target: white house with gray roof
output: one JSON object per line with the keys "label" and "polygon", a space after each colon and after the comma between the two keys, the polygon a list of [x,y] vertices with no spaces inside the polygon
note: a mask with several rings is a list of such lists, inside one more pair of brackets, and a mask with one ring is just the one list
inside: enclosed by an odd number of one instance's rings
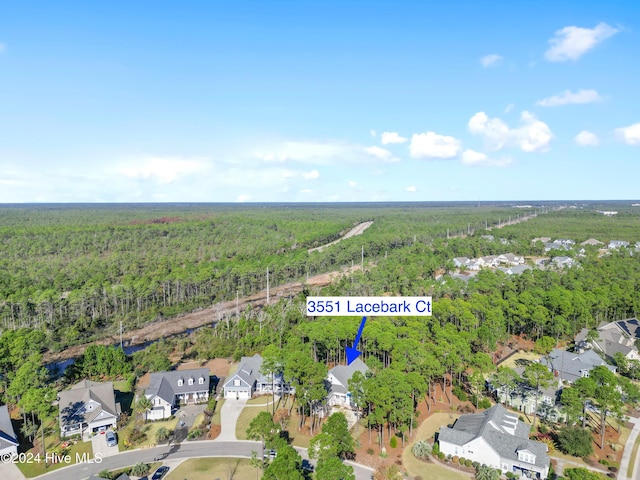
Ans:
{"label": "white house with gray roof", "polygon": [[198,403],[204,403],[208,401],[210,385],[210,371],[206,368],[199,368],[162,372],[155,372],[151,374],[149,387],[145,390],[145,396],[150,400],[152,408],[145,413],[145,420],[156,420],[168,418],[172,415],[173,409],[181,404]]}
{"label": "white house with gray roof", "polygon": [[549,368],[557,379],[572,383],[583,377],[588,377],[591,370],[598,366],[604,366],[615,373],[616,367],[607,364],[597,353],[592,350],[588,350],[581,353],[570,352],[558,349],[554,349],[547,355],[541,357],[539,362]]}
{"label": "white house with gray roof", "polygon": [[348,383],[351,379],[356,371],[360,371],[364,375],[369,369],[361,359],[358,358],[349,365],[339,365],[329,370],[327,380],[329,384],[329,393],[327,401],[327,405],[332,406],[341,406],[352,407],[351,399],[351,395],[349,391]]}
{"label": "white house with gray roof", "polygon": [[548,476],[550,460],[546,444],[529,439],[530,426],[519,420],[517,414],[510,413],[499,404],[481,413],[461,415],[452,427],[441,427],[438,436],[440,451],[447,455],[463,457],[500,470],[505,474],[509,472],[524,477],[544,480]]}
{"label": "white house with gray roof", "polygon": [[120,412],[120,405],[116,404],[113,386],[111,382],[100,383],[88,380],[84,380],[73,386],[68,390],[60,392],[58,397],[59,403],[59,417],[61,436],[64,437],[79,434],[95,432],[101,428],[115,428]]}
{"label": "white house with gray roof", "polygon": [[617,352],[622,353],[627,360],[633,360],[640,361],[640,354],[636,346],[636,341],[640,339],[640,322],[636,317],[602,324],[597,329],[597,337],[587,341],[588,329],[582,329],[575,338],[576,348],[581,349],[592,347],[612,359]]}
{"label": "white house with gray roof", "polygon": [[286,393],[295,393],[295,388],[285,381],[282,373],[276,373],[273,378],[271,374],[266,375],[261,372],[263,360],[259,353],[251,357],[242,357],[237,371],[227,379],[223,387],[225,398],[251,398],[254,393],[261,394],[270,394],[273,392],[277,394]]}
{"label": "white house with gray roof", "polygon": [[7,405],[0,405],[0,456],[8,454],[17,453],[17,448],[19,444],[18,440],[12,425]]}

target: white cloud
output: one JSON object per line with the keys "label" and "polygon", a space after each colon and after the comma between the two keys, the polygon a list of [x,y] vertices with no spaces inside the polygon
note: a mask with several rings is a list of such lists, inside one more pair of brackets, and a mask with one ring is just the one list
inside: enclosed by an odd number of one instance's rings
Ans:
{"label": "white cloud", "polygon": [[370,155],[374,156],[382,160],[386,160],[391,158],[392,154],[391,152],[383,148],[376,146],[370,146],[372,147],[367,147],[363,150]]}
{"label": "white cloud", "polygon": [[505,122],[498,118],[491,119],[483,112],[478,112],[469,120],[468,129],[472,134],[482,136],[484,139],[488,149],[496,151],[506,147],[516,147],[526,152],[543,152],[549,149],[549,145],[553,136],[547,124],[539,120],[532,114],[524,110],[521,114],[521,126],[517,128],[510,128]]}
{"label": "white cloud", "polygon": [[320,174],[318,170],[312,170],[308,172],[304,172],[302,175],[304,179],[311,180],[318,179],[320,176]]}
{"label": "white cloud", "polygon": [[457,157],[461,150],[461,142],[453,137],[440,135],[433,132],[428,132],[412,135],[410,146],[410,155],[414,158],[428,158],[447,159]]}
{"label": "white cloud", "polygon": [[208,169],[208,164],[204,161],[200,159],[186,159],[175,157],[150,157],[145,159],[121,164],[116,167],[116,172],[121,175],[131,178],[144,179],[153,179],[162,184],[168,184],[174,181],[177,177],[202,173]]}
{"label": "white cloud", "polygon": [[587,90],[583,89],[575,93],[574,93],[569,90],[565,90],[562,94],[552,96],[538,101],[536,104],[545,107],[552,107],[570,104],[586,104],[601,101],[602,99],[596,90],[591,89]]}
{"label": "white cloud", "polygon": [[550,47],[545,53],[545,57],[548,61],[557,62],[572,60],[576,60],[599,43],[619,32],[619,29],[614,28],[602,22],[592,29],[573,26],[568,26],[556,31],[554,37],[549,40]]}
{"label": "white cloud", "polygon": [[595,146],[599,144],[599,140],[597,136],[593,133],[589,131],[585,130],[579,133],[574,139],[576,144],[580,146]]}
{"label": "white cloud", "polygon": [[490,54],[480,58],[480,62],[482,66],[486,68],[491,66],[495,66],[499,64],[503,59],[502,55],[496,54]]}
{"label": "white cloud", "polygon": [[640,145],[640,123],[636,123],[626,127],[622,127],[615,130],[616,135],[621,139],[628,145]]}
{"label": "white cloud", "polygon": [[509,104],[505,107],[504,112],[506,114],[511,112],[515,106],[512,102],[511,104]]}
{"label": "white cloud", "polygon": [[246,194],[240,194],[237,198],[237,202],[245,202],[250,201],[252,197],[250,195]]}
{"label": "white cloud", "polygon": [[348,183],[351,188],[353,188],[357,186],[357,183],[354,181],[349,181]]}
{"label": "white cloud", "polygon": [[417,192],[417,190],[416,186],[408,186],[404,189],[408,192],[412,192],[410,193]]}
{"label": "white cloud", "polygon": [[374,130],[370,130],[370,133],[371,137],[375,137],[376,135],[376,131]]}
{"label": "white cloud", "polygon": [[512,158],[506,157],[499,159],[490,159],[486,154],[469,149],[466,149],[462,154],[462,163],[466,165],[475,166],[488,166],[503,167],[508,165],[512,163]]}
{"label": "white cloud", "polygon": [[397,132],[383,132],[381,135],[381,143],[384,145],[388,144],[392,144],[405,143],[408,139],[405,137],[400,136]]}

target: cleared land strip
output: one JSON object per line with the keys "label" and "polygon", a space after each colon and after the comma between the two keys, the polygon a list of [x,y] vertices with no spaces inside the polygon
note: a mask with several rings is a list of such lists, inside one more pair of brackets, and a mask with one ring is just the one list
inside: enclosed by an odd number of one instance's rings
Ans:
{"label": "cleared land strip", "polygon": [[[236,299],[228,301],[217,303],[209,307],[167,319],[152,322],[141,328],[123,332],[123,340],[130,345],[138,345],[163,338],[220,321],[226,318],[230,318],[236,314]],[[359,265],[352,267],[341,270],[309,277],[305,283],[297,282],[285,284],[270,289],[270,302],[277,302],[279,297],[294,296],[301,292],[305,285],[316,287],[325,287],[341,276],[360,269]],[[47,352],[43,355],[45,363],[56,362],[81,356],[88,345],[96,344],[109,345],[120,344],[120,335],[113,335],[93,342],[68,348],[60,352],[54,353]],[[248,306],[253,308],[265,306],[267,302],[267,291],[263,290],[255,294],[238,299],[237,309],[241,312]]]}
{"label": "cleared land strip", "polygon": [[313,248],[308,250],[309,253],[316,251],[321,251],[326,248],[330,246],[338,243],[342,240],[358,235],[362,234],[368,227],[372,225],[372,221],[364,222],[359,224],[353,228],[342,237],[334,241],[318,247]]}

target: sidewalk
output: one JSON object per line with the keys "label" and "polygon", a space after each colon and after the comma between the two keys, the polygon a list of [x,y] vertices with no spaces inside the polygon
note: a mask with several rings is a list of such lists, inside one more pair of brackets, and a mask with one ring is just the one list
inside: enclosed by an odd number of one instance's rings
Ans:
{"label": "sidewalk", "polygon": [[637,438],[640,433],[640,419],[632,417],[628,421],[634,424],[626,443],[624,449],[617,478],[621,480],[629,478],[633,479],[637,478],[638,462],[638,457],[636,458],[636,462],[633,468],[632,476],[627,478],[627,473],[634,445]]}

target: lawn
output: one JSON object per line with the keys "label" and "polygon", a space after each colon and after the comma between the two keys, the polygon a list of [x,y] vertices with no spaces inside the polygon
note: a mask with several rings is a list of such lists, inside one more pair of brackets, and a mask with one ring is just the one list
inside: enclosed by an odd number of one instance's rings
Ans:
{"label": "lawn", "polygon": [[[33,461],[29,463],[25,462],[16,464],[25,477],[29,478],[41,475],[66,466],[76,463],[76,458],[87,458],[91,459],[93,457],[92,444],[91,442],[78,442],[71,446],[66,454],[70,456],[70,462],[50,463],[45,463],[44,458],[34,453]],[[49,453],[53,452],[48,450]]]}
{"label": "lawn", "polygon": [[512,368],[512,369],[523,366],[529,362],[538,360],[540,358],[540,354],[533,352],[527,352],[523,351],[515,354],[504,362],[500,366]]}
{"label": "lawn", "polygon": [[437,432],[441,426],[453,423],[459,416],[459,414],[449,413],[434,413],[427,418],[418,428],[414,434],[413,440],[404,448],[402,458],[404,467],[413,476],[420,475],[431,480],[468,480],[469,476],[461,472],[457,472],[449,469],[439,464],[423,462],[415,458],[411,452],[414,443],[419,440],[431,440],[435,432]]}
{"label": "lawn", "polygon": [[221,425],[221,419],[220,412],[225,400],[224,397],[216,402],[216,406],[215,409],[214,414],[211,421],[213,426],[214,425]]}
{"label": "lawn", "polygon": [[247,440],[246,431],[250,423],[259,413],[263,411],[261,408],[251,407],[245,407],[242,411],[238,419],[236,426],[236,436],[238,440]]}
{"label": "lawn", "polygon": [[219,458],[197,458],[187,460],[171,471],[165,478],[167,480],[181,480],[185,479],[194,480],[209,480],[213,479],[238,480],[251,480],[259,478],[261,472],[250,465],[250,461],[245,459]]}
{"label": "lawn", "polygon": [[[177,418],[173,418],[167,420],[147,422],[143,424],[141,428],[147,436],[146,440],[139,442],[129,448],[135,448],[148,447],[157,445],[156,432],[163,427],[171,431],[175,430],[178,420]],[[125,428],[120,430],[118,436],[118,440],[120,451],[122,452],[126,451],[125,441],[128,440],[129,436],[133,430],[136,422],[132,419]]]}

